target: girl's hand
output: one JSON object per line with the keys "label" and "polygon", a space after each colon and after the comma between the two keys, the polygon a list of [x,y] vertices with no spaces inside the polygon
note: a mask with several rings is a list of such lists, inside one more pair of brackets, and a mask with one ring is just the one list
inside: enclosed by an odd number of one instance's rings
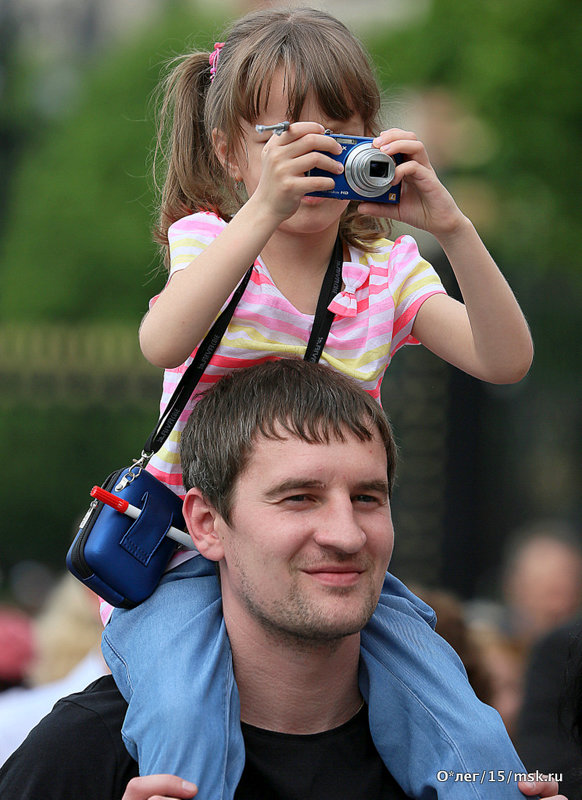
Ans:
{"label": "girl's hand", "polygon": [[195,796],[198,791],[196,786],[173,775],[157,774],[130,779],[123,796],[121,800],[186,800]]}
{"label": "girl's hand", "polygon": [[324,153],[341,154],[341,146],[329,136],[324,135],[323,125],[311,122],[298,122],[290,125],[288,130],[280,135],[260,134],[256,133],[247,140],[249,165],[253,158],[252,149],[258,145],[261,149],[261,172],[255,189],[247,184],[247,189],[254,200],[266,204],[276,218],[282,221],[293,215],[298,208],[304,195],[316,191],[326,191],[334,188],[333,178],[305,175],[310,169],[317,168],[340,175],[344,166]]}
{"label": "girl's hand", "polygon": [[401,200],[399,204],[386,204],[366,202],[359,205],[359,211],[364,214],[393,219],[430,232],[436,236],[450,234],[466,220],[453,198],[440,181],[430,162],[424,145],[419,141],[414,133],[395,128],[382,132],[373,142],[374,146],[389,155],[400,153],[407,159],[396,168],[394,183],[402,182]]}
{"label": "girl's hand", "polygon": [[548,800],[566,800],[565,796],[558,794],[559,790],[559,784],[555,781],[519,781],[518,786],[521,792],[528,797],[538,795],[542,798],[548,798]]}

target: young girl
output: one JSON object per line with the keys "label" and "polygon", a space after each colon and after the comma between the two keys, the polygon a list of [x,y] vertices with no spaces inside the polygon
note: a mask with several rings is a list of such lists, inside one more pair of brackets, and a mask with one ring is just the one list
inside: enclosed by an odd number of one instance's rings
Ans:
{"label": "young girl", "polygon": [[[198,393],[225,373],[269,358],[304,354],[323,277],[339,231],[344,250],[343,289],[329,305],[335,315],[321,361],[355,378],[378,400],[383,372],[401,345],[420,342],[444,359],[480,379],[499,383],[517,381],[527,373],[532,357],[530,333],[514,296],[473,227],[435,175],[424,147],[414,134],[393,128],[379,133],[380,92],[362,46],[342,24],[320,10],[259,11],[240,20],[212,53],[195,53],[181,60],[167,79],[162,115],[172,123],[158,232],[171,277],[142,323],[139,342],[147,359],[165,369],[162,409],[210,326],[252,263],[252,276],[226,332],[199,385]],[[123,737],[142,774],[169,772],[199,784],[201,797],[232,798],[245,761],[238,701],[214,568],[199,555],[180,553],[153,596],[135,610],[115,612],[104,633],[104,652],[122,693],[129,702]],[[518,786],[456,781],[447,774],[488,774],[488,770],[524,771],[495,711],[477,702],[456,655],[433,632],[434,613],[388,573],[378,608],[362,636],[362,693],[368,702],[372,737],[385,764],[408,795],[518,796]],[[342,148],[326,131],[374,137],[374,146],[386,153],[404,155],[394,180],[403,182],[400,205],[380,205],[307,195],[334,188],[333,177],[307,175],[315,167],[339,176],[343,168],[333,157]],[[433,268],[421,258],[412,237],[382,238],[390,217],[431,232],[443,247],[461,287],[464,305],[447,296]],[[179,443],[188,408],[163,449],[150,460],[149,470],[182,495]],[[290,121],[288,129],[276,135],[255,128]]]}

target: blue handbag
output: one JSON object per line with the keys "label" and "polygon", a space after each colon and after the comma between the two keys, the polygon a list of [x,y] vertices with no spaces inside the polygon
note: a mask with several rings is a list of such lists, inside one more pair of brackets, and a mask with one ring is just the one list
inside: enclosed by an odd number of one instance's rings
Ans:
{"label": "blue handbag", "polygon": [[80,525],[79,530],[69,549],[66,559],[67,568],[77,578],[114,607],[132,608],[142,602],[153,592],[176,548],[176,542],[166,536],[170,526],[184,529],[181,499],[136,462],[132,467],[118,470],[111,474],[101,487],[141,509],[139,517],[134,520],[100,501],[94,500]]}
{"label": "blue handbag", "polygon": [[[179,382],[165,410],[145,444],[140,457],[130,465],[110,474],[101,487],[141,510],[136,520],[96,499],[92,502],[67,553],[66,566],[72,574],[114,607],[133,608],[152,594],[177,547],[170,528],[185,529],[182,513],[182,499],[144,469],[149,459],[163,444],[173,429],[218,345],[251,276],[252,266],[246,273],[226,307],[217,319],[198,349],[196,355]],[[322,286],[311,333],[304,357],[306,361],[317,362],[323,350],[334,315],[326,308],[342,286],[342,245],[338,237]]]}
{"label": "blue handbag", "polygon": [[66,566],[72,574],[114,607],[132,608],[144,601],[153,592],[177,547],[169,528],[184,530],[185,525],[182,513],[182,500],[174,492],[144,469],[148,460],[165,442],[186,405],[219,343],[250,278],[252,266],[245,275],[228,303],[200,345],[192,362],[184,373],[165,410],[145,444],[140,457],[131,466],[122,468],[110,474],[101,487],[141,510],[137,519],[133,519],[97,499],[92,501],[66,556]]}

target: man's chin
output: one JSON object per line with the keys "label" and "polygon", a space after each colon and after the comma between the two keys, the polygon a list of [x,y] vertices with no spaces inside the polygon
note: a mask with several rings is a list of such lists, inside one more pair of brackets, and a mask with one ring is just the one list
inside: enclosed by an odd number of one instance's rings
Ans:
{"label": "man's chin", "polygon": [[310,642],[314,647],[328,643],[339,642],[351,636],[358,635],[368,623],[372,615],[374,609],[367,608],[353,614],[336,619],[329,615],[317,615],[309,620],[305,619],[295,624],[291,622],[269,626],[273,633],[277,628],[282,636],[307,646]]}

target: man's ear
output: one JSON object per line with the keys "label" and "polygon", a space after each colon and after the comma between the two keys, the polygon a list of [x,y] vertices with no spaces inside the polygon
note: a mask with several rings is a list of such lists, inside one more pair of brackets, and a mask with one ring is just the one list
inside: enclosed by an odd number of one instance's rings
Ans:
{"label": "man's ear", "polygon": [[183,515],[189,532],[195,546],[202,555],[211,561],[220,561],[224,556],[224,549],[222,540],[219,534],[219,525],[222,519],[216,510],[204,497],[200,489],[194,488],[188,491],[183,502]]}
{"label": "man's ear", "polygon": [[234,158],[232,150],[229,155],[227,139],[223,131],[216,128],[212,130],[212,141],[215,153],[219,161],[227,173],[234,181],[241,182],[242,176],[238,164]]}

